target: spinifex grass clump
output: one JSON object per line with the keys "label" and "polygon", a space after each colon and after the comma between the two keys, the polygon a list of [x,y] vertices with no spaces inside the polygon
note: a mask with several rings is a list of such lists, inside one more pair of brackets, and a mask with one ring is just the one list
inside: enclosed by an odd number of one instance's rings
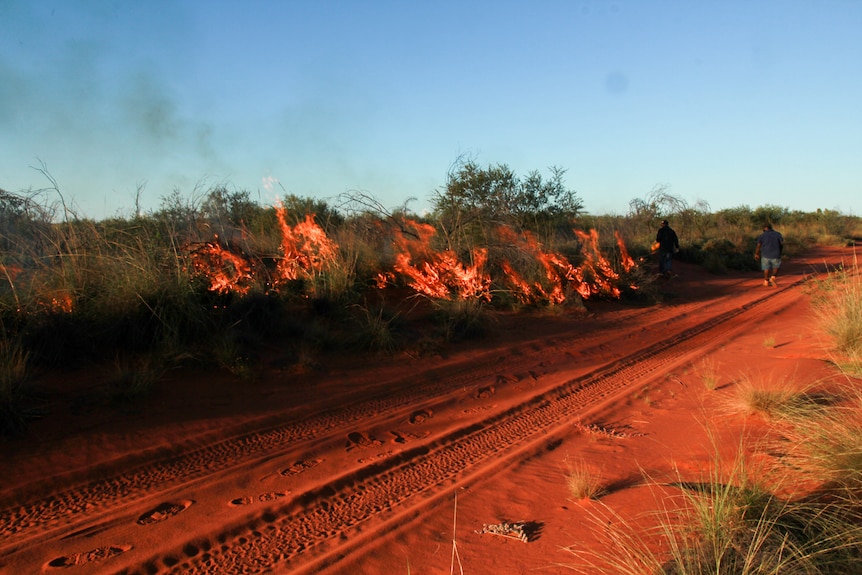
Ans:
{"label": "spinifex grass clump", "polygon": [[570,495],[573,500],[579,500],[594,499],[599,497],[605,492],[604,481],[600,473],[595,470],[584,461],[580,460],[571,461],[567,458],[565,461],[566,466],[565,481]]}
{"label": "spinifex grass clump", "polygon": [[717,389],[721,376],[721,372],[715,360],[710,357],[705,357],[700,364],[700,376],[706,388],[711,391]]}
{"label": "spinifex grass clump", "polygon": [[842,268],[831,272],[826,279],[815,283],[812,290],[812,304],[824,330],[833,340],[836,352],[836,363],[851,374],[862,375],[862,276],[857,272],[855,256],[852,269]]}
{"label": "spinifex grass clump", "polygon": [[113,368],[106,377],[108,396],[112,401],[133,403],[145,397],[152,392],[153,388],[163,375],[165,370],[164,363],[154,356],[145,354],[134,357],[117,357],[114,363]]}
{"label": "spinifex grass clump", "polygon": [[726,466],[717,459],[705,476],[692,480],[681,477],[671,483],[652,483],[659,511],[635,520],[626,520],[607,507],[594,508],[594,521],[609,540],[602,550],[589,553],[571,548],[578,561],[566,566],[580,573],[626,575],[784,575],[842,574],[856,572],[862,556],[862,532],[858,508],[839,501],[814,496],[778,497],[774,488],[787,489],[786,481],[794,481],[791,477],[780,478],[775,485],[760,482],[755,477],[775,477],[749,467],[749,457],[741,452]]}
{"label": "spinifex grass clump", "polygon": [[817,484],[819,489],[832,492],[853,501],[855,505],[862,505],[862,392],[859,388],[848,385],[844,390],[846,398],[835,398],[832,403],[823,402],[818,409],[792,411],[786,414],[782,421],[780,437],[775,443],[774,451],[780,454],[780,463],[794,470],[800,480]]}
{"label": "spinifex grass clump", "polygon": [[782,379],[776,383],[761,375],[756,378],[748,375],[740,381],[733,396],[729,400],[728,409],[751,415],[758,415],[769,420],[776,420],[793,415],[797,415],[819,410],[819,396],[811,386],[804,386],[801,390],[793,381]]}
{"label": "spinifex grass clump", "polygon": [[36,416],[37,412],[27,405],[28,397],[26,385],[29,375],[28,354],[15,340],[3,339],[0,342],[0,436],[13,434],[25,429],[28,420]]}
{"label": "spinifex grass clump", "polygon": [[361,349],[386,353],[391,353],[400,347],[396,329],[399,319],[399,313],[391,311],[386,307],[384,302],[372,305],[366,301],[363,305],[353,305],[354,317],[357,327],[354,339],[355,344]]}

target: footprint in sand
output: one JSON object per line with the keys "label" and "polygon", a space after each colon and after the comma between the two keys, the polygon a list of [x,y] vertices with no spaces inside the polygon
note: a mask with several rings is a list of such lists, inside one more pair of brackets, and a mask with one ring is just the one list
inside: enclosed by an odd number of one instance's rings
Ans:
{"label": "footprint in sand", "polygon": [[419,434],[407,432],[403,433],[394,429],[389,432],[394,436],[393,442],[402,444],[406,443],[411,440],[421,439],[428,436],[430,432],[419,433]]}
{"label": "footprint in sand", "polygon": [[170,502],[166,502],[161,504],[154,509],[140,516],[136,522],[140,525],[149,525],[166,520],[180,513],[191,506],[194,502],[190,500],[186,500],[178,503]]}
{"label": "footprint in sand", "polygon": [[383,444],[382,442],[373,438],[362,432],[352,432],[347,435],[348,441],[346,449],[350,451],[357,448],[362,448],[377,447]]}
{"label": "footprint in sand", "polygon": [[84,553],[79,553],[58,557],[47,563],[47,567],[52,568],[65,568],[104,560],[121,554],[131,549],[132,545],[110,545],[96,548]]}
{"label": "footprint in sand", "polygon": [[288,468],[281,471],[281,475],[286,476],[292,476],[297,475],[314,467],[323,462],[323,459],[315,459],[311,460],[300,460],[298,461]]}
{"label": "footprint in sand", "polygon": [[495,394],[495,386],[485,386],[487,387],[482,387],[478,389],[476,397],[479,399],[485,399],[490,397]]}
{"label": "footprint in sand", "polygon": [[430,410],[419,410],[414,412],[410,415],[409,422],[412,424],[419,424],[433,417],[433,412]]}
{"label": "footprint in sand", "polygon": [[287,496],[289,492],[269,492],[260,494],[257,496],[247,496],[231,500],[230,505],[233,506],[242,506],[251,504],[255,502],[267,502],[276,500]]}

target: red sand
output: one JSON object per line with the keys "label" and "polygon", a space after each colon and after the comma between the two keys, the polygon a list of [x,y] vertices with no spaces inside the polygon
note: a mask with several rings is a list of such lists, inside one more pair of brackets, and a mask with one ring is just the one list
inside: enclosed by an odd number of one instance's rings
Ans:
{"label": "red sand", "polygon": [[[319,368],[300,374],[284,368],[275,348],[260,365],[260,377],[245,381],[223,373],[170,373],[149,399],[123,407],[107,406],[87,373],[71,373],[56,381],[50,417],[34,423],[28,436],[0,442],[0,573],[259,573],[430,574],[569,573],[574,554],[601,545],[602,531],[591,517],[604,505],[628,521],[656,507],[661,493],[645,481],[699,480],[717,453],[733,453],[742,434],[756,435],[763,423],[728,406],[741,382],[841,382],[829,359],[828,342],[817,328],[802,280],[852,256],[852,250],[820,249],[784,263],[778,288],[764,288],[757,272],[715,276],[676,261],[677,278],[663,282],[664,302],[647,308],[587,301],[585,313],[501,315],[495,332],[482,340],[448,346],[435,355],[355,358],[318,358]],[[581,462],[600,475],[608,492],[598,501],[573,501],[566,485],[567,464]],[[523,522],[527,541],[482,532],[483,525]]]}

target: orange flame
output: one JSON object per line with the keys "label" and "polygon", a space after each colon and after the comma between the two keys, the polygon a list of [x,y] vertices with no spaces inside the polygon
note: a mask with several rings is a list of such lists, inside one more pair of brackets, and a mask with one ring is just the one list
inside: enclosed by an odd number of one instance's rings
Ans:
{"label": "orange flame", "polygon": [[280,205],[276,207],[277,218],[282,235],[281,248],[283,256],[277,267],[277,276],[275,283],[310,276],[323,270],[326,264],[334,259],[337,252],[338,247],[314,221],[314,215],[308,214],[304,221],[291,228],[286,221],[285,208]]}
{"label": "orange flame", "polygon": [[505,275],[505,279],[513,289],[514,293],[522,303],[534,303],[543,299],[554,305],[564,302],[566,298],[563,284],[563,280],[570,275],[571,264],[561,255],[545,252],[540,244],[529,231],[519,235],[509,228],[501,228],[497,231],[502,240],[515,246],[533,256],[542,266],[547,287],[538,281],[530,283],[514,270],[510,262],[504,261],[501,265]]}
{"label": "orange flame", "polygon": [[[338,247],[314,221],[314,215],[307,215],[305,220],[292,227],[287,224],[285,210],[280,204],[276,209],[277,219],[282,238],[279,246],[282,256],[278,261],[275,276],[272,282],[274,286],[292,280],[312,276],[323,271],[326,265],[335,259]],[[253,267],[247,258],[221,247],[217,235],[215,241],[208,243],[192,252],[192,265],[196,274],[206,277],[210,284],[209,290],[221,293],[233,292],[243,295],[249,292],[254,278]]]}
{"label": "orange flame", "polygon": [[625,272],[630,272],[636,265],[634,259],[629,255],[622,237],[618,230],[615,230],[614,233],[617,245],[620,252],[621,264],[622,267]]}
{"label": "orange flame", "polygon": [[394,282],[395,278],[394,274],[390,272],[379,272],[376,274],[375,281],[376,287],[381,290],[386,288],[390,284]]}
{"label": "orange flame", "polygon": [[48,299],[47,298],[39,302],[41,306],[50,312],[55,313],[72,313],[74,306],[73,298],[70,293],[63,291],[59,291]]}
{"label": "orange flame", "polygon": [[403,221],[402,233],[395,236],[396,249],[403,253],[410,254],[412,259],[421,259],[426,260],[433,259],[436,253],[431,246],[431,241],[436,234],[436,230],[432,225],[408,220]]}
{"label": "orange flame", "polygon": [[[619,279],[619,274],[612,267],[609,261],[601,254],[598,244],[599,237],[597,231],[593,229],[588,234],[574,229],[577,238],[582,242],[582,253],[585,259],[580,268],[580,278],[582,285],[586,285],[590,295],[606,294],[618,299],[620,292],[611,280],[615,281]],[[592,281],[585,281],[590,275]]]}
{"label": "orange flame", "polygon": [[210,283],[209,290],[224,294],[230,292],[245,294],[250,290],[250,283],[253,277],[251,265],[244,257],[221,247],[217,242],[210,242],[199,248],[192,253],[192,265],[196,273],[207,278]]}
{"label": "orange flame", "polygon": [[[524,304],[544,301],[554,305],[563,303],[572,292],[585,299],[598,295],[619,298],[620,291],[616,284],[621,277],[600,251],[598,231],[574,231],[581,244],[582,264],[576,267],[560,254],[546,251],[530,232],[517,233],[508,227],[500,227],[497,232],[499,239],[533,258],[541,266],[539,277],[526,279],[510,261],[501,260],[502,283],[508,285],[513,295]],[[434,250],[432,243],[437,230],[431,225],[405,219],[398,235],[393,239],[396,253],[392,271],[378,271],[375,276],[375,284],[380,290],[394,283],[397,273],[406,278],[409,286],[417,292],[434,299],[491,301],[492,276],[487,272],[488,250],[480,247],[471,251],[469,261],[463,262],[453,250]],[[281,254],[272,283],[273,287],[291,280],[313,277],[323,272],[336,261],[339,247],[314,220],[311,214],[293,227],[288,224],[285,210],[280,204],[275,210],[282,239],[279,247]],[[250,290],[254,267],[245,257],[223,248],[215,241],[193,252],[194,270],[210,279],[210,289],[221,293],[232,292],[244,294]],[[621,267],[627,272],[636,265],[626,250],[621,234],[614,232],[621,259]]]}
{"label": "orange flame", "polygon": [[[508,261],[505,260],[501,262],[501,268],[506,279],[516,288],[513,293],[523,304],[527,304],[533,302],[534,292],[534,288],[516,272]],[[538,290],[541,290],[541,286],[537,286]]]}
{"label": "orange flame", "polygon": [[417,267],[412,264],[410,254],[404,252],[397,254],[394,268],[398,272],[410,278],[408,285],[418,292],[432,298],[450,300],[454,299],[491,301],[490,289],[491,277],[483,271],[487,258],[487,249],[475,249],[473,253],[473,264],[467,265],[460,262],[454,252],[447,250],[434,256],[429,260]]}
{"label": "orange flame", "polygon": [[[404,232],[396,237],[397,253],[394,267],[395,271],[409,278],[408,285],[416,291],[434,299],[491,300],[490,288],[491,278],[484,270],[487,259],[487,249],[476,249],[472,251],[472,264],[463,264],[451,249],[436,253],[431,246],[431,241],[437,231],[430,225],[408,220],[404,222],[405,227]],[[420,260],[421,264],[414,265],[414,261]]]}
{"label": "orange flame", "polygon": [[[500,228],[499,233],[501,238],[533,256],[543,266],[545,282],[529,282],[516,272],[507,260],[500,265],[514,294],[523,303],[534,303],[543,299],[553,305],[560,304],[566,300],[566,290],[571,289],[584,299],[599,295],[619,298],[621,293],[615,284],[619,279],[619,275],[601,252],[598,245],[598,232],[592,229],[589,233],[573,230],[581,243],[581,251],[584,261],[580,266],[573,266],[563,255],[552,252],[546,252],[532,234],[525,232],[520,236],[508,228]],[[619,234],[615,234],[622,255],[622,265],[627,272],[635,264],[625,250],[624,244]]]}

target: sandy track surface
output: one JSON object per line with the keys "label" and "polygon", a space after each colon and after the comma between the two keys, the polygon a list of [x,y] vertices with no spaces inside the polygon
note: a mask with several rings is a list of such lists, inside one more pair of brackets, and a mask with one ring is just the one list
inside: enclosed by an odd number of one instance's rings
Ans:
{"label": "sandy track surface", "polygon": [[508,339],[507,345],[443,362],[427,362],[354,389],[340,386],[341,393],[309,393],[302,407],[284,410],[284,421],[267,421],[203,445],[176,437],[174,450],[138,454],[131,465],[99,468],[99,476],[44,492],[38,482],[17,488],[0,500],[0,570],[5,573],[48,572],[151,574],[308,573],[337,571],[356,551],[394,535],[433,509],[455,486],[479,483],[538,453],[553,449],[579,420],[587,418],[632,389],[706,353],[798,301],[808,272],[802,268],[775,289],[754,289],[751,277],[726,280],[712,298],[688,299],[656,307],[608,309],[548,335]]}

